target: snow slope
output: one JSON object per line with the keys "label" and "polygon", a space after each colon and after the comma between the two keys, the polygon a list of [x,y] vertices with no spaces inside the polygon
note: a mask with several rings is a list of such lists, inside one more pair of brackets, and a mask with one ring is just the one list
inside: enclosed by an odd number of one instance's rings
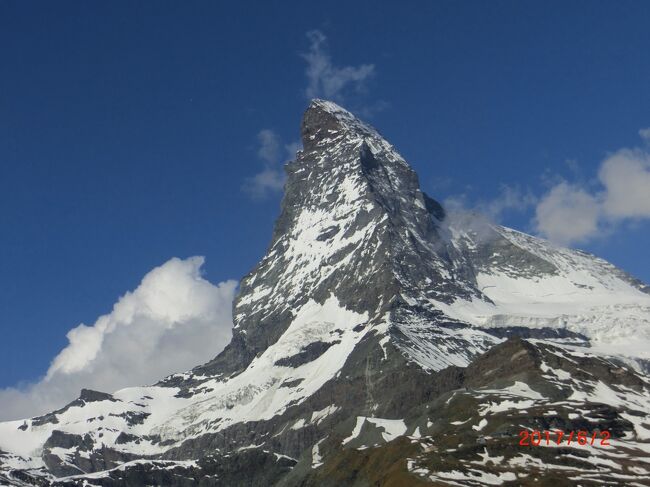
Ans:
{"label": "snow slope", "polygon": [[[179,388],[154,386],[126,388],[113,394],[111,399],[93,402],[82,402],[54,415],[55,419],[42,423],[38,418],[0,423],[0,450],[22,457],[12,459],[11,467],[35,468],[45,466],[40,458],[46,441],[55,430],[74,435],[89,435],[95,444],[108,446],[120,452],[141,456],[160,454],[187,439],[222,430],[235,423],[268,419],[283,413],[290,403],[296,405],[310,396],[339,372],[357,342],[368,332],[368,327],[357,327],[367,322],[367,316],[345,310],[333,297],[320,304],[310,301],[297,311],[291,325],[277,342],[271,346],[242,373],[228,380],[209,379],[200,383],[189,397],[178,397]],[[317,341],[332,344],[318,358],[295,367],[278,365],[279,360],[298,355],[306,346]],[[123,442],[118,438],[123,432],[139,437],[137,442]],[[63,458],[71,452],[59,448],[49,452]],[[318,411],[311,416],[315,422],[327,415],[329,411]],[[300,382],[300,387],[286,387],[287,383]],[[140,416],[138,421],[129,421],[135,415]]]}
{"label": "snow slope", "polygon": [[[553,271],[534,274],[522,274],[521,269],[501,263],[497,252],[488,255],[488,264],[481,267],[476,275],[477,287],[486,299],[474,298],[470,300],[459,298],[450,305],[439,302],[435,304],[448,316],[479,328],[497,328],[520,327],[565,330],[582,335],[589,340],[592,351],[608,355],[619,355],[635,359],[650,360],[650,297],[645,287],[604,260],[583,252],[555,246],[550,242],[503,227],[493,226],[494,232],[522,251],[533,255],[549,264]],[[454,245],[467,247],[468,234],[461,231],[455,231]],[[495,265],[490,265],[491,258]]]}

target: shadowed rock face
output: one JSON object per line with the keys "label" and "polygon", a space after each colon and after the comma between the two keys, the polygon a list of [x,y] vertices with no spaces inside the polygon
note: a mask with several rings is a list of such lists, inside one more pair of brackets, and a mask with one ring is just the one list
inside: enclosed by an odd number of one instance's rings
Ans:
{"label": "shadowed rock face", "polygon": [[[633,303],[645,286],[604,261],[468,216],[458,218],[421,191],[416,173],[376,130],[333,103],[315,99],[306,111],[301,126],[303,148],[286,167],[287,179],[281,210],[266,255],[242,281],[233,308],[235,326],[231,343],[215,359],[186,373],[175,374],[150,387],[124,389],[113,394],[85,390],[68,406],[38,418],[0,425],[0,481],[10,485],[331,486],[445,485],[456,474],[462,485],[480,485],[480,478],[511,485],[550,485],[570,476],[587,485],[593,480],[617,486],[623,478],[643,484],[650,408],[648,380],[628,358],[609,358],[590,353],[590,327],[571,327],[572,310],[563,299],[557,320],[521,311],[520,295],[529,295],[533,307],[556,287],[587,300],[592,292],[625,290]],[[565,448],[519,450],[520,429],[608,430],[618,442],[610,459],[605,452]],[[613,308],[611,331],[644,308]],[[16,437],[16,451],[2,442],[2,435]],[[519,285],[509,296],[504,290],[514,282]],[[37,445],[27,453],[22,444]],[[547,484],[533,483],[535,476]]]}

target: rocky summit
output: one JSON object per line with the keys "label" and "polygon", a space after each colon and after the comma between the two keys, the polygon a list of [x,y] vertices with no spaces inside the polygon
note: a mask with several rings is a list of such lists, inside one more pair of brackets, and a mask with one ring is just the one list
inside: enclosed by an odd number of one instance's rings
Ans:
{"label": "rocky summit", "polygon": [[[0,424],[0,485],[23,486],[203,486],[650,485],[650,288],[602,259],[494,224],[475,213],[449,211],[421,190],[416,173],[378,131],[330,101],[312,100],[301,125],[303,148],[286,167],[287,180],[280,214],[266,255],[242,281],[233,308],[234,329],[231,343],[210,362],[168,377],[153,386],[127,388],[111,394],[86,390],[69,405],[40,417]],[[563,442],[556,432],[588,439]]]}

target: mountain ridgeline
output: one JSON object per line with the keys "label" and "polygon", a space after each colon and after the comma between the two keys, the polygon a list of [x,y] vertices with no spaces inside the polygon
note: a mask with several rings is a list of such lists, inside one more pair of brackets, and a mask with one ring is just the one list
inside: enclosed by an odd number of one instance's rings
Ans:
{"label": "mountain ridgeline", "polygon": [[[313,100],[306,112],[301,127],[303,148],[286,167],[287,179],[281,211],[266,255],[242,281],[233,308],[234,329],[231,343],[213,360],[190,371],[169,376],[153,386],[128,388],[109,394],[84,390],[79,398],[66,407],[37,418],[0,423],[0,485],[103,486],[136,485],[207,486],[614,485],[650,485],[650,384],[647,373],[650,356],[650,288],[603,260],[492,223],[474,214],[449,212],[421,190],[416,172],[376,130],[333,102]],[[603,431],[611,433],[611,446],[558,445],[520,446],[521,430]]]}

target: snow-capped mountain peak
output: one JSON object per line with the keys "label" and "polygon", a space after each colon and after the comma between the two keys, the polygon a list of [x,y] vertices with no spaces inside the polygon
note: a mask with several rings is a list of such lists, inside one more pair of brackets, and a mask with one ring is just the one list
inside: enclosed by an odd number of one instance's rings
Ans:
{"label": "snow-capped mountain peak", "polygon": [[[577,407],[588,415],[604,414],[623,442],[612,459],[595,452],[598,465],[608,465],[603,477],[631,462],[627,449],[635,448],[650,458],[648,423],[639,419],[638,409],[648,408],[648,378],[641,372],[650,341],[650,298],[645,285],[600,259],[578,251],[555,247],[546,241],[487,222],[448,213],[421,190],[416,173],[380,132],[332,102],[314,99],[306,111],[301,126],[303,148],[286,167],[287,179],[281,210],[267,252],[251,272],[243,278],[233,308],[233,340],[215,359],[188,372],[171,375],[154,386],[129,388],[110,394],[85,391],[80,398],[53,413],[21,421],[0,423],[0,480],[13,485],[119,485],[120,480],[161,485],[326,485],[322,471],[337,478],[362,455],[398,455],[395,461],[404,462],[402,484],[415,476],[444,484],[446,477],[438,471],[475,463],[477,435],[486,427],[507,451],[518,426],[554,414],[565,427],[598,428],[602,423],[571,416]],[[358,467],[353,475],[366,475],[360,485],[374,484],[374,473]],[[512,454],[508,457],[525,472],[532,460]],[[512,409],[522,413],[515,424],[508,419]],[[528,421],[524,415],[528,407],[539,412]],[[598,405],[604,398],[616,402],[617,407]],[[330,485],[357,485],[345,478]],[[640,469],[629,478],[642,478]],[[431,464],[444,457],[446,464]]]}

